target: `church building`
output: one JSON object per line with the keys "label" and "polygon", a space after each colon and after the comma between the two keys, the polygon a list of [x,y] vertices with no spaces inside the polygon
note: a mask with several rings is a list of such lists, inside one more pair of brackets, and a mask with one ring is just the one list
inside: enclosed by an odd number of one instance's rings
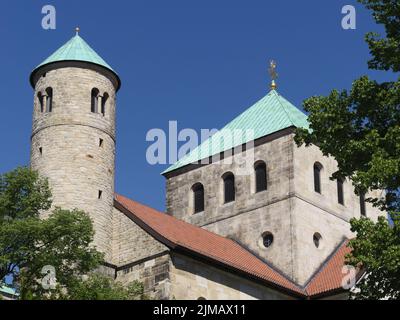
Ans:
{"label": "church building", "polygon": [[[49,179],[53,195],[53,206],[69,209],[77,208],[91,215],[95,231],[94,245],[105,254],[105,262],[101,271],[126,284],[136,279],[144,284],[146,294],[156,299],[344,299],[349,295],[343,282],[348,273],[344,268],[345,256],[351,251],[347,246],[348,240],[355,236],[350,231],[350,218],[365,216],[374,220],[382,213],[354,193],[351,181],[343,179],[333,181],[329,178],[338,169],[335,160],[324,156],[317,146],[298,147],[294,141],[294,131],[296,127],[308,128],[307,116],[279,94],[274,83],[269,93],[182,159],[162,173],[166,180],[166,212],[160,212],[115,192],[116,96],[121,84],[120,76],[77,33],[74,37],[33,70],[30,79],[34,92],[33,126],[31,140],[31,168]],[[252,130],[252,137],[241,136],[237,139],[226,139],[227,132]],[[252,162],[239,160],[250,153]]]}

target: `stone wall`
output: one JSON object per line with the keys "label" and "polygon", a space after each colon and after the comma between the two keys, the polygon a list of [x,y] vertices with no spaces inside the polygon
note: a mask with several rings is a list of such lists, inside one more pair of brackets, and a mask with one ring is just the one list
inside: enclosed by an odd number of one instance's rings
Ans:
{"label": "stone wall", "polygon": [[[89,213],[94,223],[95,235],[94,243],[98,249],[106,254],[106,260],[111,259],[112,221],[112,214],[114,191],[115,135],[115,90],[114,86],[109,78],[93,70],[83,68],[69,67],[58,68],[56,63],[53,68],[39,78],[35,86],[31,151],[31,167],[42,175],[49,178],[50,185],[53,195],[53,207],[57,206],[67,209],[80,209]],[[109,95],[105,115],[91,112],[91,94],[92,88],[98,88],[102,96],[106,91]],[[48,87],[53,88],[53,103],[52,112],[41,112],[38,93],[44,94]]]}
{"label": "stone wall", "polygon": [[170,294],[171,298],[179,300],[196,300],[200,298],[210,300],[254,300],[258,299],[265,300],[277,300],[294,299],[287,295],[233,274],[211,266],[185,256],[173,253],[171,255],[171,268],[170,275],[171,281]]}
{"label": "stone wall", "polygon": [[[351,238],[355,236],[350,230],[350,218],[360,218],[360,199],[355,193],[351,181],[346,179],[343,187],[344,195],[344,206],[338,202],[337,187],[337,182],[329,179],[337,169],[337,163],[333,158],[324,156],[317,146],[303,147],[299,148],[293,142],[294,158],[294,184],[293,217],[293,251],[294,275],[293,280],[303,285],[323,264],[345,238]],[[321,174],[321,194],[314,191],[314,176],[313,168],[315,162],[319,162],[323,167]],[[375,208],[371,204],[366,203],[367,216],[375,221],[383,213]],[[314,244],[313,237],[317,233],[322,237],[318,247]],[[376,192],[372,196],[380,195]]]}
{"label": "stone wall", "polygon": [[113,256],[112,263],[117,267],[117,281],[127,284],[135,280],[144,283],[145,293],[155,299],[168,299],[169,273],[169,249],[164,245],[155,239],[140,227],[130,218],[114,207],[113,214],[113,241],[112,248]]}
{"label": "stone wall", "polygon": [[164,245],[156,240],[136,224],[128,217],[117,209],[114,207],[113,214],[113,223],[112,227],[113,231],[112,256],[112,264],[119,266],[123,266],[164,252],[169,249]]}
{"label": "stone wall", "polygon": [[[263,161],[267,164],[268,191],[255,193],[254,167],[250,164],[247,174],[243,175],[243,164],[234,161],[229,165],[218,162],[175,175],[171,175],[167,181],[167,213],[216,233],[233,239],[262,259],[267,261],[293,280],[302,285],[317,271],[345,237],[352,237],[349,222],[352,217],[360,217],[359,197],[355,194],[350,180],[344,183],[344,206],[338,203],[336,182],[328,179],[336,170],[335,159],[324,157],[317,147],[297,147],[293,139],[294,135],[287,131],[255,146],[253,163]],[[223,191],[222,175],[229,171],[235,174],[236,198],[234,203],[224,204],[222,195]],[[204,185],[205,195],[205,209],[203,213],[193,214],[193,198],[191,189],[194,184],[199,182]],[[314,191],[313,166],[316,160],[325,166],[322,173],[322,196]],[[266,232],[272,233],[274,238],[273,244],[266,249],[262,242],[262,235]],[[367,204],[367,216],[374,220],[382,213]],[[320,248],[316,248],[313,237],[316,232],[322,236]]]}

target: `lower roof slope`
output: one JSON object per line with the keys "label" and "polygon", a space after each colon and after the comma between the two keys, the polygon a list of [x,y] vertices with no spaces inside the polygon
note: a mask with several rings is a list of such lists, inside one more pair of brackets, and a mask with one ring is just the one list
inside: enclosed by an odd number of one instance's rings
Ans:
{"label": "lower roof slope", "polygon": [[156,239],[166,245],[172,250],[179,250],[214,261],[233,271],[246,274],[290,295],[305,298],[310,298],[342,290],[342,268],[344,264],[345,256],[351,250],[347,247],[348,241],[343,242],[335,252],[309,282],[306,288],[302,288],[234,241],[183,221],[120,195],[115,194],[115,207],[131,218],[137,224]]}

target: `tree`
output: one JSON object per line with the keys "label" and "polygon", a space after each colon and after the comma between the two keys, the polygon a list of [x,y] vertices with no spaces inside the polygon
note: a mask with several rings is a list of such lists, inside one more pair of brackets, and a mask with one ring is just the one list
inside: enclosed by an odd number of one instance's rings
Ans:
{"label": "tree", "polygon": [[86,213],[77,210],[69,211],[58,208],[45,219],[40,219],[40,212],[51,208],[51,194],[47,180],[39,177],[38,173],[25,168],[19,168],[11,172],[0,176],[0,280],[10,275],[20,286],[22,298],[39,298],[50,292],[42,286],[41,280],[46,276],[43,272],[54,268],[57,281],[60,287],[67,287],[76,276],[87,273],[97,267],[102,260],[102,255],[92,245],[94,233],[91,219]]}
{"label": "tree", "polygon": [[[92,245],[94,233],[92,222],[88,214],[78,210],[69,211],[57,208],[45,219],[40,219],[40,213],[51,208],[51,192],[47,180],[39,177],[38,173],[27,168],[18,168],[12,172],[0,175],[0,283],[4,281],[5,277],[11,277],[14,285],[20,287],[20,299],[125,299],[142,297],[143,288],[136,282],[126,288],[103,275],[93,273],[99,266],[104,256]],[[82,276],[88,274],[89,281],[82,281]]]}
{"label": "tree", "polygon": [[[309,113],[310,131],[298,128],[295,139],[298,145],[318,145],[325,156],[333,156],[338,164],[338,171],[334,173],[332,178],[347,177],[352,179],[357,194],[363,194],[369,191],[384,190],[386,194],[382,197],[371,197],[366,200],[383,210],[388,211],[393,221],[393,225],[389,224],[386,218],[381,217],[377,223],[365,218],[351,220],[351,229],[358,236],[348,244],[353,250],[347,261],[354,266],[365,268],[367,275],[359,283],[357,293],[352,298],[363,299],[399,298],[400,286],[400,244],[399,240],[400,184],[400,80],[379,83],[364,76],[353,83],[351,90],[334,90],[327,96],[312,97],[304,101],[304,109]],[[368,63],[370,69],[389,71],[395,74],[400,71],[400,2],[396,0],[358,0],[370,10],[377,23],[385,27],[386,37],[381,37],[375,33],[367,33],[366,38],[372,58]]]}
{"label": "tree", "polygon": [[70,287],[68,299],[75,300],[143,300],[148,298],[144,294],[144,288],[142,284],[136,281],[131,283],[125,287],[120,283],[113,281],[111,278],[97,274],[91,274],[88,278],[83,281],[75,281],[73,285]]}
{"label": "tree", "polygon": [[380,217],[377,223],[373,223],[370,219],[363,218],[359,220],[353,219],[351,223],[352,227],[352,231],[357,233],[357,238],[349,241],[349,247],[352,248],[352,252],[347,259],[347,263],[355,267],[363,266],[367,268],[366,276],[358,283],[357,288],[352,295],[352,299],[400,299],[400,214],[393,214],[393,225],[389,224],[386,218]]}

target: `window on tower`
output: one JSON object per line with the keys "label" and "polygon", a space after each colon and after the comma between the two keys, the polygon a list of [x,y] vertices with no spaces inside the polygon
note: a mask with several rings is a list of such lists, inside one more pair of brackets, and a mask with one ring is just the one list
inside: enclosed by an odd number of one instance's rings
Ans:
{"label": "window on tower", "polygon": [[366,217],[366,208],[365,193],[361,193],[360,196],[360,214],[365,217]]}
{"label": "window on tower", "polygon": [[322,194],[321,193],[321,172],[323,168],[323,166],[318,162],[317,161],[314,165],[313,169],[314,175],[314,188],[315,192]]}
{"label": "window on tower", "polygon": [[91,112],[94,113],[98,113],[98,104],[99,90],[97,88],[93,88],[91,92]]}
{"label": "window on tower", "polygon": [[46,97],[47,95],[46,104],[46,112],[52,112],[53,106],[53,89],[50,87],[49,86],[46,90]]}
{"label": "window on tower", "polygon": [[258,162],[254,165],[256,182],[256,193],[261,192],[267,190],[267,173],[266,166],[265,162],[261,161],[259,162]]}
{"label": "window on tower", "polygon": [[344,189],[343,191],[344,179],[342,178],[338,178],[337,180],[337,184],[338,202],[339,204],[344,205]]}
{"label": "window on tower", "polygon": [[39,92],[37,96],[38,98],[39,106],[41,114],[42,113],[44,112],[44,100],[43,96],[41,92]]}
{"label": "window on tower", "polygon": [[199,213],[204,211],[204,187],[201,183],[197,183],[192,187],[194,206],[194,214]]}
{"label": "window on tower", "polygon": [[235,178],[233,174],[233,173],[230,172],[223,175],[224,191],[224,201],[225,203],[229,203],[235,201]]}
{"label": "window on tower", "polygon": [[107,103],[109,98],[109,97],[108,93],[104,93],[102,100],[101,108],[101,112],[103,116],[105,116]]}

